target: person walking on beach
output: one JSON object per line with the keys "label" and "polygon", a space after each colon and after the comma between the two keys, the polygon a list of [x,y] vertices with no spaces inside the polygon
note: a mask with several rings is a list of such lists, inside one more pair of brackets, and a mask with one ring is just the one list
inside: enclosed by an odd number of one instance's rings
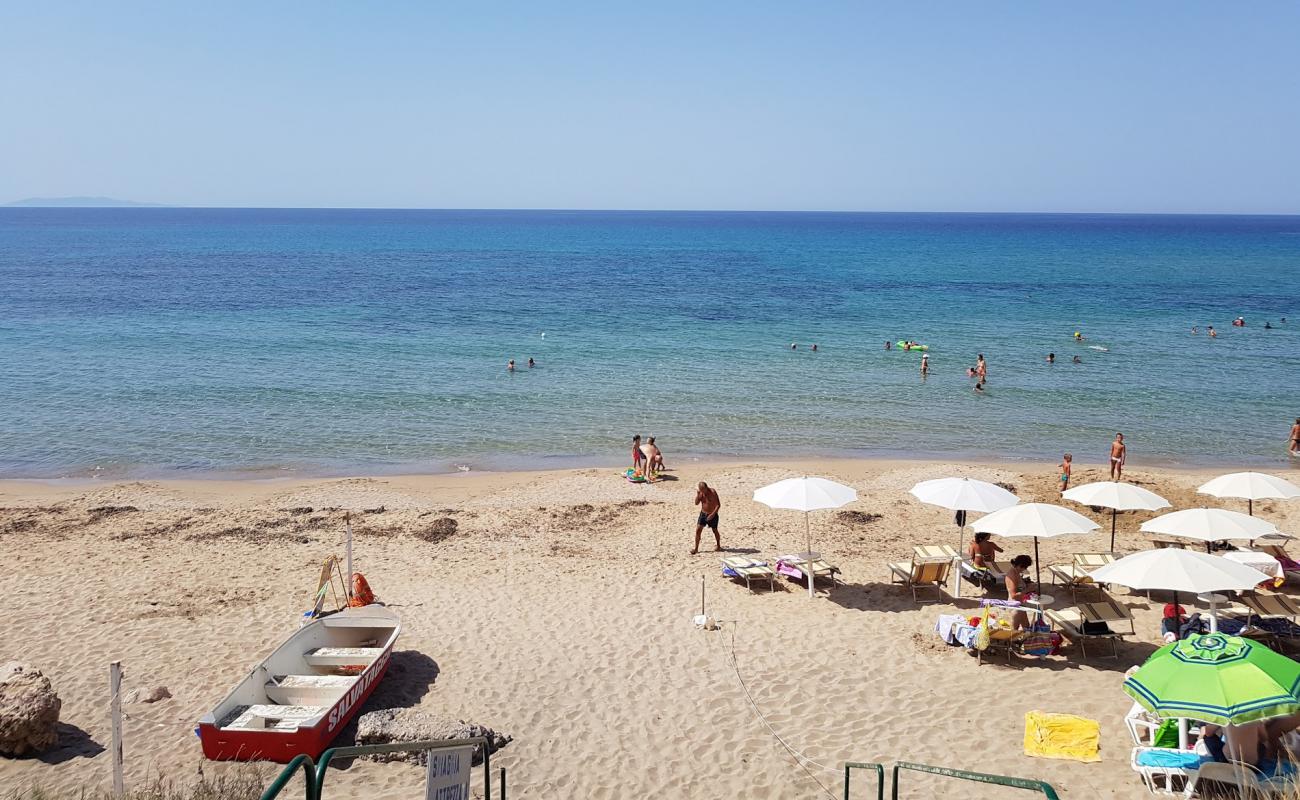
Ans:
{"label": "person walking on beach", "polygon": [[1072,469],[1072,455],[1069,453],[1065,453],[1062,462],[1059,466],[1060,493],[1063,495],[1066,490],[1068,490]]}
{"label": "person walking on beach", "polygon": [[986,382],[986,377],[987,367],[985,359],[982,353],[977,356],[976,373],[980,383]]}
{"label": "person walking on beach", "polygon": [[693,504],[701,506],[694,537],[694,547],[689,553],[693,555],[698,553],[702,531],[706,526],[712,529],[715,539],[715,550],[721,551],[720,535],[718,530],[721,502],[718,493],[701,480],[697,486],[697,493]]}
{"label": "person walking on beach", "polygon": [[1112,481],[1122,480],[1122,471],[1126,461],[1127,450],[1122,433],[1117,433],[1115,439],[1112,443],[1110,451],[1110,477]]}
{"label": "person walking on beach", "polygon": [[1296,457],[1300,456],[1300,417],[1297,417],[1291,429],[1290,438],[1289,453],[1292,457]]}

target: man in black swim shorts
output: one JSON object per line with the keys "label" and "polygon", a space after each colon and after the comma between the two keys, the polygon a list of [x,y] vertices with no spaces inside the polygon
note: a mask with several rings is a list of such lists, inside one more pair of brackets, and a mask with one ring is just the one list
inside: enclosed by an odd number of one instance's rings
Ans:
{"label": "man in black swim shorts", "polygon": [[718,493],[701,480],[697,486],[697,492],[694,503],[700,506],[701,510],[698,516],[695,532],[694,547],[691,552],[692,556],[698,553],[701,535],[703,530],[706,526],[712,529],[715,538],[716,550],[721,551],[720,536],[718,529],[721,502]]}

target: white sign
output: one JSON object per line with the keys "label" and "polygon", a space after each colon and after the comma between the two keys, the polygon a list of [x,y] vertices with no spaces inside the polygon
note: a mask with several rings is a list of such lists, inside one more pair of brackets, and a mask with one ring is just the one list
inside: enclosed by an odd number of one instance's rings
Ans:
{"label": "white sign", "polygon": [[426,782],[426,800],[470,800],[470,773],[475,745],[435,749],[428,751],[428,762]]}

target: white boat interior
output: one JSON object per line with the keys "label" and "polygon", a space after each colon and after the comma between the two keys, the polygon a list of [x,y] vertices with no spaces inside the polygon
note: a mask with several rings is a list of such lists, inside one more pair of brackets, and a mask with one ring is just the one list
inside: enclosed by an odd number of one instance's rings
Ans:
{"label": "white boat interior", "polygon": [[354,686],[361,675],[392,646],[401,628],[397,616],[381,606],[369,606],[362,608],[350,608],[314,621],[297,631],[262,662],[203,720],[225,730],[268,730],[289,732],[314,725]]}

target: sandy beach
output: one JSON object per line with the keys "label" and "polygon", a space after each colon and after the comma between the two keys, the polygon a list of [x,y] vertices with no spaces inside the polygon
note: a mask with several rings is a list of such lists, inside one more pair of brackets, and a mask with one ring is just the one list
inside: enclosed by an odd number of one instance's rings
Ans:
{"label": "sandy beach", "polygon": [[[944,646],[932,631],[937,616],[955,608],[952,599],[917,605],[907,589],[889,585],[886,562],[907,559],[915,543],[958,543],[950,512],[923,505],[906,493],[917,480],[963,474],[1010,485],[1023,501],[1057,502],[1053,465],[854,461],[674,465],[662,483],[634,486],[609,469],[296,481],[79,483],[0,482],[0,545],[9,587],[0,660],[23,659],[45,671],[62,698],[68,745],[40,760],[0,760],[0,786],[66,789],[108,784],[107,664],[122,660],[128,689],[164,685],[173,699],[126,706],[125,739],[128,784],[161,772],[184,778],[233,768],[202,760],[195,721],[299,622],[322,558],[342,551],[345,512],[353,514],[357,568],[404,623],[392,669],[366,709],[410,705],[482,723],[515,737],[492,761],[509,769],[510,797],[818,797],[840,793],[843,762],[906,760],[1048,780],[1065,796],[1127,799],[1145,791],[1128,766],[1130,740],[1121,720],[1130,703],[1119,687],[1122,672],[1156,649],[1161,598],[1116,591],[1135,611],[1139,636],[1121,646],[1119,659],[1066,657],[979,664],[962,649]],[[705,479],[721,493],[723,546],[770,557],[802,549],[803,519],[752,502],[754,488],[801,473],[824,476],[856,487],[861,500],[840,511],[813,514],[813,546],[843,570],[843,582],[810,601],[796,584],[756,593],[721,577],[716,553],[690,554],[695,483]],[[1033,760],[1022,754],[1024,715],[1030,709],[1079,714],[1102,722],[1101,763]],[[411,765],[356,763],[329,782],[382,798],[412,797],[424,774]],[[1163,494],[1178,508],[1233,504],[1195,495],[1195,487],[1215,472],[1137,469],[1124,477]],[[1042,542],[1042,564],[1061,563],[1073,552],[1105,550],[1106,532]],[[1119,551],[1150,547],[1136,525],[1151,515],[1120,515]],[[1294,533],[1300,505],[1261,502],[1255,511]],[[696,630],[701,578],[721,631]],[[1100,464],[1076,464],[1074,484],[1105,479]],[[962,783],[965,797],[1003,797],[1010,791]],[[455,520],[455,533],[441,537],[428,533],[443,518]],[[1033,551],[1029,541],[1002,542],[1009,554]],[[773,733],[810,759],[802,769]],[[936,786],[918,775],[909,786]]]}

